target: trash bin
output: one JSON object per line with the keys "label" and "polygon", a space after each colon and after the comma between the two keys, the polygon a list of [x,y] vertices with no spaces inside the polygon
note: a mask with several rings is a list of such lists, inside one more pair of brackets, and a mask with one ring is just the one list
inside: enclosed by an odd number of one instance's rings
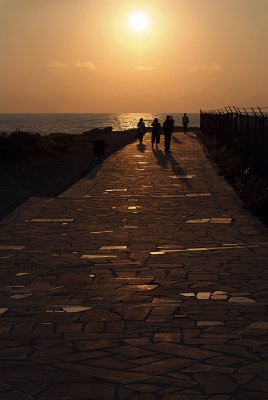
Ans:
{"label": "trash bin", "polygon": [[105,154],[105,141],[103,140],[94,140],[93,145],[93,151],[94,155],[99,157],[99,158]]}

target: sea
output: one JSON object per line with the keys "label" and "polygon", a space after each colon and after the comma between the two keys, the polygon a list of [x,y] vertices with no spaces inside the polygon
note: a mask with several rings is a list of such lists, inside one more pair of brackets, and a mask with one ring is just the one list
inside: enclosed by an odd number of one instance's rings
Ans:
{"label": "sea", "polygon": [[[39,113],[0,113],[0,133],[10,134],[16,130],[21,130],[25,132],[38,133],[41,135],[47,135],[51,133],[80,134],[95,128],[103,128],[108,126],[112,126],[114,131],[121,131],[136,128],[139,119],[143,118],[146,126],[150,127],[154,118],[157,117],[162,124],[167,114],[165,113]],[[189,127],[200,127],[199,113],[188,114],[190,121]],[[175,126],[181,126],[181,120],[184,113],[173,113],[172,115],[175,122]]]}

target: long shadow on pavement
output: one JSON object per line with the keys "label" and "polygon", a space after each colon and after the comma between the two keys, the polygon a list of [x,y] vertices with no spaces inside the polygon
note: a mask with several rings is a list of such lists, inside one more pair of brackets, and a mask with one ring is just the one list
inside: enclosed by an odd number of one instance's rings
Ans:
{"label": "long shadow on pavement", "polygon": [[191,185],[188,178],[187,177],[187,173],[184,169],[179,163],[173,156],[171,153],[164,153],[163,151],[159,150],[154,150],[153,148],[153,153],[156,159],[158,165],[159,165],[164,169],[171,167],[174,174],[174,176],[181,176],[181,182],[183,182],[190,189]]}

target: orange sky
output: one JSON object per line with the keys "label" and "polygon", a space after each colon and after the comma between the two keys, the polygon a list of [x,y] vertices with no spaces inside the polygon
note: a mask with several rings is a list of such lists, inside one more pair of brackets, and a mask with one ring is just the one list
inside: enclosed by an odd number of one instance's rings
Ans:
{"label": "orange sky", "polygon": [[[201,109],[219,108],[227,105],[244,106],[268,106],[268,54],[267,49],[268,27],[268,0],[144,0],[140,1],[124,0],[0,0],[0,49],[1,53],[0,74],[0,112],[164,112],[168,110],[172,112],[197,112]],[[128,22],[129,17],[136,11],[144,12],[148,19],[148,28],[140,33],[130,29]]]}

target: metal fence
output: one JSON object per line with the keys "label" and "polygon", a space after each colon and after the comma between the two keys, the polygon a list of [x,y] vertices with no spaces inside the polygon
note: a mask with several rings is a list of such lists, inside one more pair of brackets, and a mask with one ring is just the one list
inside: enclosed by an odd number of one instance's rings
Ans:
{"label": "metal fence", "polygon": [[219,142],[224,145],[233,150],[246,165],[268,180],[268,107],[256,108],[249,108],[226,107],[218,110],[200,110],[200,131],[207,134],[211,137],[216,137]]}

